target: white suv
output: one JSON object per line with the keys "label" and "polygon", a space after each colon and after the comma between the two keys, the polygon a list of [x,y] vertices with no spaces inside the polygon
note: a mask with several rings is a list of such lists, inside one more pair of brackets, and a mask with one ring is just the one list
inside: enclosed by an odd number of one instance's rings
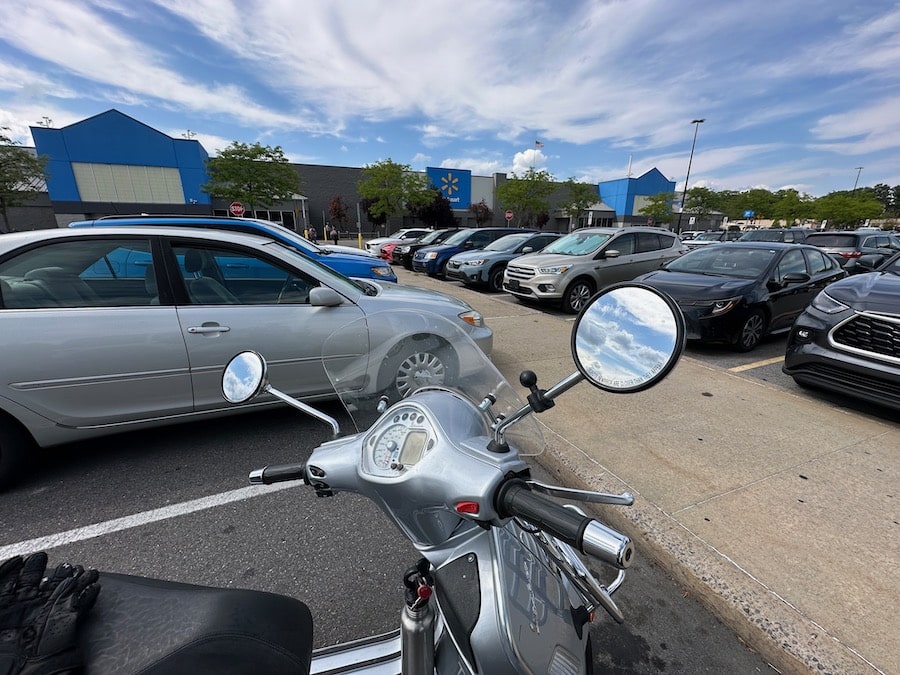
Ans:
{"label": "white suv", "polygon": [[686,249],[677,235],[666,229],[650,227],[627,227],[623,228],[587,228],[579,229],[551,243],[539,252],[518,257],[509,263],[504,274],[503,289],[521,299],[560,303],[565,312],[578,313],[590,297],[603,288],[617,282],[631,280],[639,275],[659,268],[667,262],[680,256]]}

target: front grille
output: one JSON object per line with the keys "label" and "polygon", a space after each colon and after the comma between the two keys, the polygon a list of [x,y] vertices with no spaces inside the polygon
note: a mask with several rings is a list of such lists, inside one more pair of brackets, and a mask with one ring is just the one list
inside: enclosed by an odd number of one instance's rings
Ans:
{"label": "front grille", "polygon": [[527,280],[535,276],[535,270],[531,268],[512,265],[507,265],[506,272],[509,279]]}
{"label": "front grille", "polygon": [[862,313],[855,316],[847,322],[839,326],[832,334],[832,339],[836,345],[872,355],[877,357],[900,360],[900,318],[881,315]]}
{"label": "front grille", "polygon": [[885,374],[881,374],[875,369],[863,372],[835,364],[809,362],[792,368],[790,375],[798,380],[829,389],[843,394],[852,393],[859,398],[880,404],[900,408],[900,389],[896,380]]}

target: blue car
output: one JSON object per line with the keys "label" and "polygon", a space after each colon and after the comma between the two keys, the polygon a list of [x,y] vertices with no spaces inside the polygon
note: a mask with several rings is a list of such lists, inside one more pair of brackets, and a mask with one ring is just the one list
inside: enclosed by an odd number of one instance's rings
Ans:
{"label": "blue car", "polygon": [[314,244],[297,233],[273,222],[257,219],[208,216],[151,216],[110,217],[72,222],[68,227],[85,227],[143,225],[154,225],[227,230],[248,233],[266,237],[294,249],[301,254],[347,277],[370,279],[381,281],[396,282],[397,276],[387,261],[373,257],[362,251],[357,254],[342,251],[336,252]]}
{"label": "blue car", "polygon": [[451,257],[446,268],[446,279],[457,280],[468,286],[485,286],[496,293],[502,291],[504,272],[509,261],[521,255],[539,251],[552,241],[561,237],[563,233],[553,232],[538,232],[521,231],[503,236],[479,250],[468,250]]}
{"label": "blue car", "polygon": [[415,252],[412,263],[413,271],[426,273],[430,276],[442,279],[446,279],[447,265],[451,257],[463,251],[482,249],[492,242],[508,234],[526,232],[536,232],[536,230],[524,230],[520,228],[490,227],[486,228],[468,228],[460,230],[446,239],[442,244],[424,247]]}

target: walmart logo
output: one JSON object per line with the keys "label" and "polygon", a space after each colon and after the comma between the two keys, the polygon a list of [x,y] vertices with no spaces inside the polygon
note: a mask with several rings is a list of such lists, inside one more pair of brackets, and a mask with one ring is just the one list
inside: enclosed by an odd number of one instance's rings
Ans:
{"label": "walmart logo", "polygon": [[448,200],[457,192],[459,191],[459,179],[454,176],[452,172],[448,172],[446,176],[442,176],[440,180],[441,181],[440,190]]}

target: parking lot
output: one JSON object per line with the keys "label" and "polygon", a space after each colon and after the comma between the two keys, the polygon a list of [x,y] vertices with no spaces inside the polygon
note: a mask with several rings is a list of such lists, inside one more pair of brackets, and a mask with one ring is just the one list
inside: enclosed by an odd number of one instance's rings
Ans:
{"label": "parking lot", "polygon": [[[61,447],[45,455],[37,473],[0,498],[0,558],[24,549],[50,547],[52,559],[82,562],[106,569],[215,585],[260,588],[302,597],[314,609],[317,646],[393,629],[399,598],[399,575],[415,554],[374,507],[351,494],[320,500],[299,489],[265,490],[245,487],[245,476],[252,467],[304,458],[313,445],[326,439],[329,431],[320,424],[286,410],[168,428]],[[684,588],[667,577],[638,542],[640,562],[618,596],[628,621],[621,628],[601,619],[595,630],[597,664],[625,673],[686,672],[767,672],[766,659],[746,648],[725,626],[708,614]],[[773,337],[751,354],[738,355],[723,347],[689,347],[684,358],[724,373],[765,383],[747,390],[764,398],[771,387],[802,397],[812,396],[780,373],[779,353],[783,351],[784,337]],[[497,328],[504,324],[503,303],[509,303],[507,315],[523,313],[518,301],[407,273],[401,280],[464,296],[475,308],[487,297],[494,306],[486,320]],[[568,325],[574,317],[553,310],[533,310]],[[327,411],[344,420],[336,404]],[[559,353],[567,354],[568,344],[558,344]]]}

